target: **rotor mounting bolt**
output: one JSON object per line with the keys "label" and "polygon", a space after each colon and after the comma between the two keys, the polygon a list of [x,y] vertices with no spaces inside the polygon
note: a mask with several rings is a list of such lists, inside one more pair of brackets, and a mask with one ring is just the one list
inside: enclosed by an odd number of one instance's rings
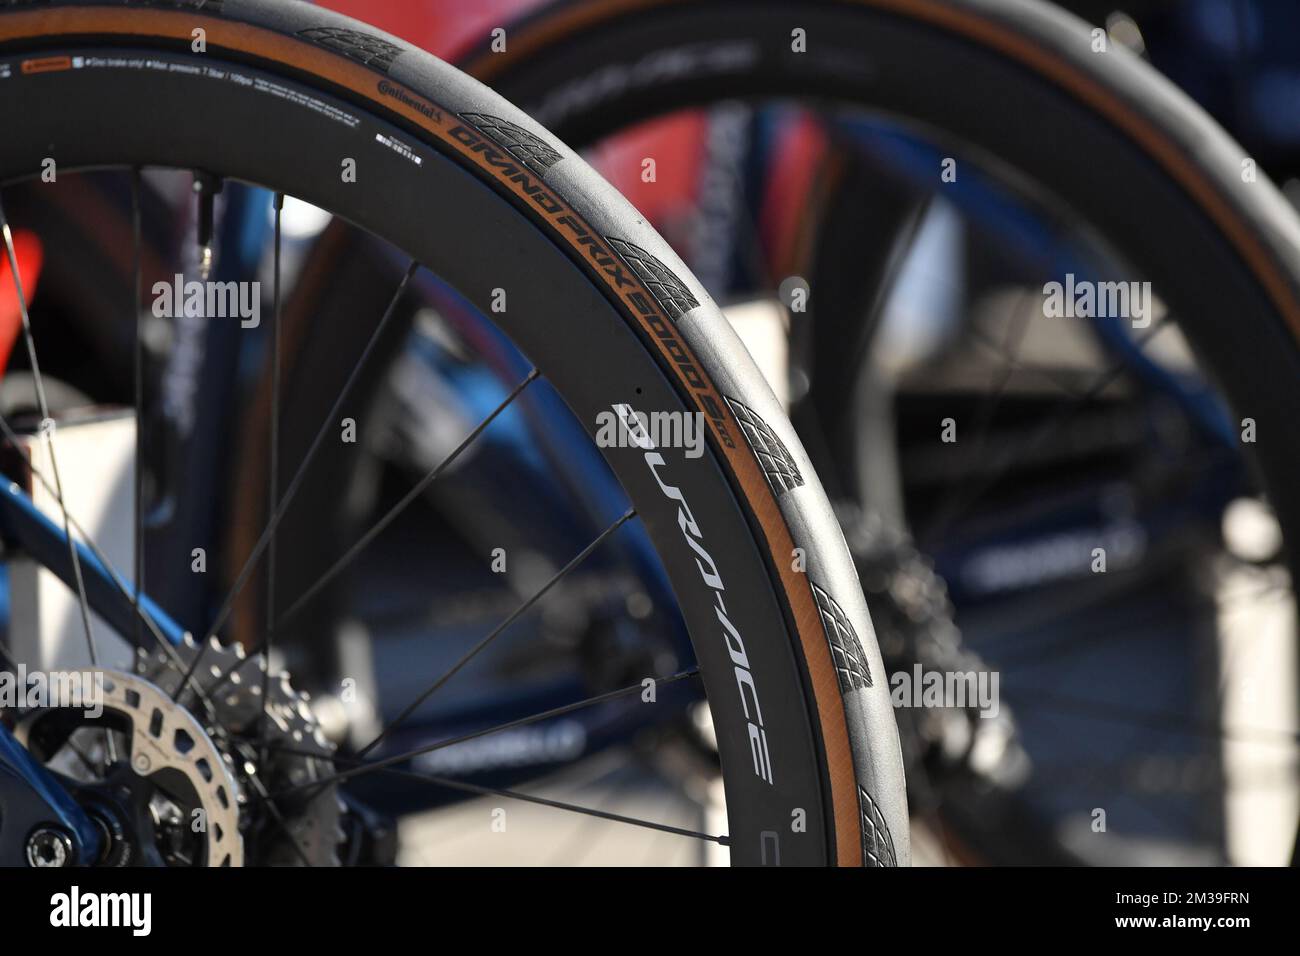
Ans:
{"label": "rotor mounting bolt", "polygon": [[62,830],[51,827],[43,827],[31,833],[26,846],[26,855],[29,866],[36,868],[61,868],[72,865],[74,855],[72,841]]}
{"label": "rotor mounting bolt", "polygon": [[150,771],[151,763],[149,757],[143,753],[139,753],[133,760],[133,765],[136,771],[143,773]]}

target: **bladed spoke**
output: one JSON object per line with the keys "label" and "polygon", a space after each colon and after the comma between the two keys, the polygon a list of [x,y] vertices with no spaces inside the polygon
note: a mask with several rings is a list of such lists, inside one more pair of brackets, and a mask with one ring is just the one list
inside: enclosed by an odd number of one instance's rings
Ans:
{"label": "bladed spoke", "polygon": [[363,757],[371,751],[393,731],[402,724],[457,673],[575,568],[579,565],[607,539],[635,515],[635,509],[629,509],[609,526],[487,635],[463,655],[403,709],[401,713],[372,740],[358,751],[359,757]]}
{"label": "bladed spoke", "polygon": [[[252,549],[207,631],[207,636],[216,636],[233,609],[236,600],[243,589],[262,555],[274,537],[280,522],[304,481],[312,461],[327,435],[335,425],[339,413],[396,311],[419,267],[417,262],[411,261],[386,309],[311,443],[278,505],[272,513],[262,534]],[[188,684],[188,678],[200,664],[208,644],[206,640],[200,644],[200,652],[196,655],[186,679],[179,684],[175,694],[178,701]]]}
{"label": "bladed spoke", "polygon": [[[358,777],[387,768],[396,766],[420,756],[472,740],[544,721],[582,709],[641,693],[644,689],[643,684],[639,682],[621,688],[542,712],[443,740],[374,761],[363,761],[347,758],[335,758],[337,763],[348,762],[354,764],[351,768],[322,779],[284,789],[270,795],[272,799],[303,790],[316,788]],[[667,686],[698,675],[699,667],[693,667],[656,681],[657,687]],[[279,751],[311,756],[312,752],[285,746],[276,746]]]}

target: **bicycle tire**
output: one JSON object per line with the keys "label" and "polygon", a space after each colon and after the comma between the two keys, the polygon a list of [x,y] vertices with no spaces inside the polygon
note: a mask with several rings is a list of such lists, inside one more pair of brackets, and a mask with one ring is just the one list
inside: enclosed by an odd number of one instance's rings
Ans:
{"label": "bicycle tire", "polygon": [[[906,805],[897,735],[867,612],[843,538],[806,457],[771,393],[713,304],[659,237],[574,154],[501,98],[442,61],[371,28],[306,4],[255,0],[94,3],[5,4],[0,13],[0,58],[10,69],[0,84],[0,120],[11,133],[0,156],[0,183],[35,176],[52,155],[60,170],[148,164],[207,170],[298,196],[381,235],[448,279],[487,315],[493,287],[509,287],[512,307],[498,322],[557,388],[593,435],[597,413],[620,401],[657,410],[701,410],[711,424],[707,453],[693,461],[666,447],[657,466],[639,449],[603,449],[665,562],[697,650],[722,755],[733,864],[907,864],[909,857]],[[339,163],[356,158],[359,188],[340,188]],[[464,224],[431,230],[429,222]]]}
{"label": "bicycle tire", "polygon": [[[1293,580],[1300,571],[1300,557],[1290,543],[1300,530],[1300,432],[1300,389],[1300,219],[1248,154],[1182,92],[1141,59],[1113,43],[1098,51],[1094,28],[1060,8],[1034,0],[813,0],[803,3],[721,0],[598,0],[549,6],[507,28],[508,48],[494,53],[486,41],[458,59],[461,66],[516,102],[578,149],[637,122],[720,100],[794,97],[873,110],[915,126],[934,141],[959,140],[1030,193],[1047,192],[1098,233],[1159,290],[1202,363],[1226,394],[1238,421],[1252,419],[1260,437],[1246,449],[1284,531],[1285,555]],[[1023,839],[1023,816],[995,813],[971,793],[969,804],[945,810],[973,857],[1011,862],[1059,862],[1063,854]],[[807,54],[791,50],[794,28],[804,29]]]}

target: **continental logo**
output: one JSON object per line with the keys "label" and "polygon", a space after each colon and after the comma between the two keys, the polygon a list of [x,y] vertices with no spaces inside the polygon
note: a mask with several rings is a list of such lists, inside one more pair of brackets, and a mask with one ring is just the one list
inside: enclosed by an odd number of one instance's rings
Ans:
{"label": "continental logo", "polygon": [[322,27],[299,31],[298,35],[311,40],[322,46],[340,53],[367,66],[387,73],[398,56],[403,52],[403,48],[383,38],[349,29]]}
{"label": "continental logo", "polygon": [[561,159],[561,154],[538,137],[517,125],[487,114],[466,112],[460,114],[461,118],[469,122],[539,176],[543,176],[556,163]]}
{"label": "continental logo", "polygon": [[381,95],[394,99],[437,122],[442,122],[442,113],[428,102],[412,95],[402,87],[384,80],[379,82],[378,89]]}

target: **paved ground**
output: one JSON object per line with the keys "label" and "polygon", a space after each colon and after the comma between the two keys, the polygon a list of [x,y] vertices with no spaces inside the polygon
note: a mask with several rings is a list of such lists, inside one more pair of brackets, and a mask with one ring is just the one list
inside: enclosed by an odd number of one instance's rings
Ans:
{"label": "paved ground", "polygon": [[[727,850],[699,840],[512,800],[485,798],[469,801],[454,808],[410,816],[401,821],[402,865],[483,865],[686,866],[727,865]],[[684,787],[671,785],[663,777],[611,753],[526,789],[531,794],[702,832],[725,833],[725,814],[719,787],[698,782]],[[913,835],[914,865],[944,865],[936,843],[922,832]],[[505,810],[504,830],[493,830],[496,810]]]}
{"label": "paved ground", "polygon": [[[401,822],[402,857],[398,861],[404,865],[487,865],[698,866],[719,860],[701,840],[515,800],[482,797],[451,808],[408,817]],[[723,832],[725,825],[711,819],[706,792],[692,796],[652,772],[627,763],[621,755],[611,754],[587,762],[565,773],[523,789],[533,795],[701,832]]]}

